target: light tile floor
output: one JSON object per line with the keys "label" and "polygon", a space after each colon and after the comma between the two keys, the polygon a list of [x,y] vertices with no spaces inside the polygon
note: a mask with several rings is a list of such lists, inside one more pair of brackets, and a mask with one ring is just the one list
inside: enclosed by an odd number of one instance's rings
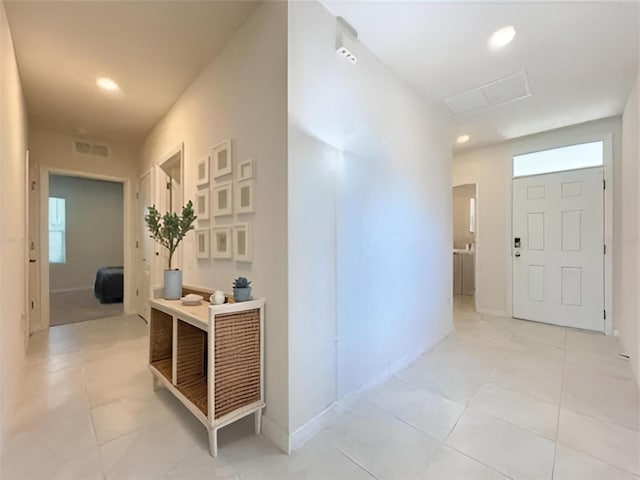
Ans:
{"label": "light tile floor", "polygon": [[32,337],[18,404],[11,416],[11,433],[0,460],[1,480],[182,479],[339,479],[460,480],[538,479],[545,480],[639,480],[640,437],[638,430],[638,394],[627,361],[619,357],[618,339],[570,329],[475,314],[466,300],[456,299],[454,333],[383,385],[349,398],[325,428],[314,439],[290,456],[282,455],[266,438],[252,435],[252,418],[221,430],[219,458],[209,457],[206,430],[165,390],[154,391],[147,367],[147,326],[135,315],[60,326]]}

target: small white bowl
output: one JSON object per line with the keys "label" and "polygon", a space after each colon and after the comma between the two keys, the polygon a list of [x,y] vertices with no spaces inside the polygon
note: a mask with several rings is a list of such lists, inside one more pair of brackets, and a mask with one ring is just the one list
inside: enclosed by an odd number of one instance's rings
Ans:
{"label": "small white bowl", "polygon": [[181,298],[181,301],[183,305],[188,306],[196,306],[200,304],[203,299],[204,298],[200,295],[194,294],[189,294]]}

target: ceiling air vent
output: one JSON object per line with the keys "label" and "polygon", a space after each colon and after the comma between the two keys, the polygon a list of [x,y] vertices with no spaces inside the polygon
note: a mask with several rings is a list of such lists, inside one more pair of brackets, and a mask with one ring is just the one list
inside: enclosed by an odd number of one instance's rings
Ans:
{"label": "ceiling air vent", "polygon": [[104,157],[108,157],[109,152],[107,147],[103,145],[93,145],[92,149],[92,153],[97,156]]}
{"label": "ceiling air vent", "polygon": [[93,144],[85,140],[77,140],[73,142],[73,149],[74,153],[84,155],[90,155],[97,156],[105,158],[109,156],[109,150],[107,146],[97,144]]}
{"label": "ceiling air vent", "polygon": [[528,79],[525,70],[466,91],[444,99],[445,104],[453,114],[459,117],[470,115],[526,98],[531,96]]}
{"label": "ceiling air vent", "polygon": [[75,141],[74,144],[74,150],[76,153],[85,154],[89,154],[91,153],[92,145],[89,143],[81,141]]}

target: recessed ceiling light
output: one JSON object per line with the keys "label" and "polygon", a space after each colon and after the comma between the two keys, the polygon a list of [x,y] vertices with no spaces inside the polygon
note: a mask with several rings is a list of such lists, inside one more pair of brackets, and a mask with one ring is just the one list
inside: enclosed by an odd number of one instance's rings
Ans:
{"label": "recessed ceiling light", "polygon": [[506,26],[499,29],[492,34],[488,42],[490,47],[494,49],[498,49],[503,47],[510,43],[516,35],[516,29],[512,26]]}
{"label": "recessed ceiling light", "polygon": [[467,142],[470,140],[470,136],[468,135],[461,135],[456,139],[456,143],[458,144],[462,144]]}
{"label": "recessed ceiling light", "polygon": [[109,91],[115,91],[119,89],[119,87],[117,83],[111,79],[106,77],[97,78],[96,85],[104,90]]}

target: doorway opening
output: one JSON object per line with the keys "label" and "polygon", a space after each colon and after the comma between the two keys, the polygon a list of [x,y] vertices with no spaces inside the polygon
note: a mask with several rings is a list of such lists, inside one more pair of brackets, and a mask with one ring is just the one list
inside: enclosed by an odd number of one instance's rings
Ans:
{"label": "doorway opening", "polygon": [[465,184],[453,187],[453,287],[454,305],[456,309],[475,311],[475,272],[477,217],[477,184]]}
{"label": "doorway opening", "polygon": [[[153,290],[162,284],[162,272],[167,266],[168,254],[166,249],[157,247],[149,235],[145,218],[148,212],[148,207],[153,204],[160,206],[160,210],[171,212],[180,212],[183,200],[184,150],[183,144],[180,144],[163,157],[152,169],[147,172],[138,180],[137,191],[137,211],[136,273],[135,277],[136,287],[136,311],[147,323],[149,319],[149,299],[154,296]],[[179,246],[174,257],[176,268],[182,268],[182,246]]]}
{"label": "doorway opening", "polygon": [[44,237],[48,244],[49,282],[49,303],[50,327],[107,317],[123,315],[124,285],[124,191],[122,183],[67,175],[50,173],[48,189],[48,237]]}

